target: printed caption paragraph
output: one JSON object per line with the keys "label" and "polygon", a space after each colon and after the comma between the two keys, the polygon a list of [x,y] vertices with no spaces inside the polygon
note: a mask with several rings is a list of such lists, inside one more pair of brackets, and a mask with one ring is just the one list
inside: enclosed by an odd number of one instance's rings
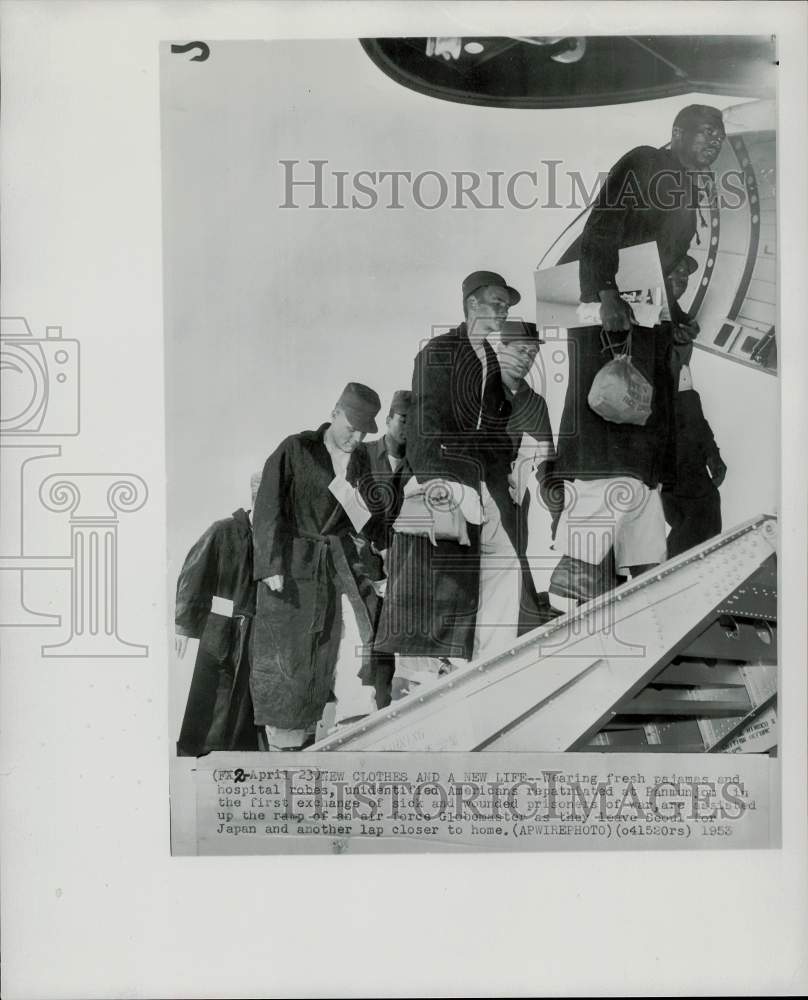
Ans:
{"label": "printed caption paragraph", "polygon": [[770,757],[738,755],[679,755],[523,754],[356,754],[346,753],[213,754],[198,761],[194,773],[197,797],[197,853],[206,854],[404,851],[418,849],[497,850],[743,848],[776,846],[770,842],[770,808],[777,761]]}

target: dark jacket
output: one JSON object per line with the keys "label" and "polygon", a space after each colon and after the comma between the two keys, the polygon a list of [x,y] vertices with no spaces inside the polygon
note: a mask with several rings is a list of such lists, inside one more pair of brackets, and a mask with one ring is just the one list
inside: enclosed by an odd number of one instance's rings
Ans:
{"label": "dark jacket", "polygon": [[466,323],[444,334],[432,338],[416,356],[412,384],[412,402],[407,425],[407,456],[411,469],[420,482],[435,478],[444,478],[468,485],[479,491],[480,483],[492,469],[497,468],[511,447],[505,428],[511,411],[501,381],[501,374],[495,353],[487,341],[483,341],[486,355],[486,381],[482,383],[482,365],[468,337]]}
{"label": "dark jacket", "polygon": [[[673,382],[669,367],[671,340],[670,323],[653,329],[634,328],[631,360],[654,387],[652,414],[644,427],[612,423],[596,415],[588,406],[587,397],[596,373],[612,355],[602,349],[599,326],[569,329],[569,381],[559,433],[557,473],[566,479],[607,478],[623,475],[632,476],[653,487],[671,475],[673,428]],[[692,177],[669,150],[640,145],[626,154],[613,166],[589,216],[581,239],[570,247],[561,262],[580,259],[581,301],[597,302],[600,290],[615,289],[620,248],[656,241],[664,275],[688,249],[700,223],[697,194]],[[612,334],[612,341],[619,344],[624,336]],[[674,319],[681,318],[681,311],[674,305]]]}
{"label": "dark jacket", "polygon": [[616,288],[615,277],[617,273],[620,249],[655,241],[658,247],[663,275],[667,275],[678,260],[687,252],[699,223],[699,210],[694,178],[682,166],[670,150],[641,146],[628,152],[612,167],[589,215],[579,244],[573,245],[561,262],[580,259],[581,301],[598,302],[600,290]]}
{"label": "dark jacket", "polygon": [[522,437],[525,433],[535,440],[546,445],[549,460],[554,455],[554,442],[548,409],[544,397],[532,390],[527,381],[522,380],[515,394],[511,396],[511,413],[506,426],[506,431],[511,442],[511,461],[515,458],[521,443]]}
{"label": "dark jacket", "polygon": [[404,486],[413,473],[405,456],[397,472],[393,472],[388,459],[386,439],[383,437],[377,440],[365,443],[369,455],[373,486],[371,498],[376,515],[381,518],[384,527],[385,547],[389,544],[393,524],[401,509]]}
{"label": "dark jacket", "polygon": [[[252,532],[248,514],[240,508],[231,517],[216,521],[190,549],[178,578],[175,611],[175,632],[200,641],[178,744],[179,755],[199,755],[212,750],[253,750],[258,749],[249,689],[249,646],[256,601],[252,554]],[[233,601],[233,618],[211,611],[214,596]]]}
{"label": "dark jacket", "polygon": [[[371,472],[373,480],[372,499],[377,515],[381,517],[384,527],[385,542],[384,547],[389,551],[393,535],[392,526],[400,512],[403,499],[403,488],[413,473],[405,456],[397,471],[392,470],[388,457],[386,437],[365,443],[370,458]],[[391,704],[392,682],[395,670],[395,656],[391,653],[385,653],[373,650],[360,675],[364,684],[374,686],[377,709]],[[380,620],[378,615],[374,623],[374,636]],[[379,603],[379,616],[382,610],[383,603]]]}
{"label": "dark jacket", "polygon": [[[252,676],[252,688],[256,724],[292,729],[312,726],[319,720],[331,692],[342,629],[341,594],[347,595],[357,616],[361,638],[370,646],[378,602],[370,580],[381,577],[381,562],[372,558],[370,540],[383,545],[383,525],[375,516],[357,533],[344,509],[328,489],[335,473],[323,438],[327,423],[316,429],[287,437],[266,461],[254,509],[255,580],[277,575],[285,577],[282,592],[273,592],[263,582],[258,585]],[[370,510],[372,481],[368,452],[362,444],[351,455],[346,478],[358,491]],[[357,674],[363,666],[359,656]]]}
{"label": "dark jacket", "polygon": [[720,461],[720,454],[709,425],[703,413],[699,395],[695,390],[689,389],[675,393],[676,424],[676,452],[675,477],[664,486],[662,493],[663,510],[670,529],[667,540],[669,559],[720,534],[722,529],[721,500],[720,493],[707,469],[707,461]]}
{"label": "dark jacket", "polygon": [[720,453],[711,428],[703,412],[699,394],[696,390],[691,389],[675,393],[676,443],[676,471],[675,482],[669,485],[677,496],[692,498],[707,496],[717,491],[707,468],[708,461],[720,458]]}

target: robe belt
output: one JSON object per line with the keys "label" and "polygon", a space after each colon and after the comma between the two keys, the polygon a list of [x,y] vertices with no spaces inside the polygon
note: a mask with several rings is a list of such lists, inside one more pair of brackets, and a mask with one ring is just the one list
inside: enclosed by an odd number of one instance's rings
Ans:
{"label": "robe belt", "polygon": [[370,612],[367,605],[359,592],[356,580],[348,562],[343,546],[343,539],[340,535],[311,533],[300,531],[297,536],[317,542],[314,575],[316,585],[314,603],[310,628],[313,634],[322,632],[328,607],[328,586],[330,576],[328,558],[330,552],[333,572],[341,588],[349,599],[357,618],[361,639],[368,644],[373,638],[373,626]]}

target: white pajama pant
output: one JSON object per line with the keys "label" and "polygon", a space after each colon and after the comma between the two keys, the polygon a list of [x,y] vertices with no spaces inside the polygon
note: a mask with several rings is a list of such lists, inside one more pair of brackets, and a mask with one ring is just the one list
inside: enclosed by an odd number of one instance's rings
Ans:
{"label": "white pajama pant", "polygon": [[596,565],[600,564],[613,547],[617,572],[623,574],[629,567],[660,563],[666,559],[666,526],[659,489],[652,489],[636,478],[625,476],[592,480],[574,480],[566,485],[564,509],[559,519],[556,536],[556,550],[574,559]]}
{"label": "white pajama pant", "polygon": [[502,523],[499,509],[488,491],[486,484],[481,483],[481,496],[483,511],[480,544],[480,585],[473,654],[473,660],[486,659],[511,645],[517,637],[521,589],[521,566],[516,552]]}

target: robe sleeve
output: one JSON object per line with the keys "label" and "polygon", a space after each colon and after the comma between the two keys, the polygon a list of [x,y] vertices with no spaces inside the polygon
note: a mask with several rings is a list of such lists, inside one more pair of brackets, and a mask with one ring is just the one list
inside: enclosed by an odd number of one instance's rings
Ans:
{"label": "robe sleeve", "polygon": [[287,438],[266,461],[253,510],[254,562],[253,577],[257,582],[271,576],[289,574],[293,529],[288,517],[288,500],[292,478],[290,464],[291,438]]}
{"label": "robe sleeve", "polygon": [[210,612],[218,576],[218,556],[217,522],[206,531],[189,551],[178,578],[177,585],[175,611],[175,630],[177,634],[200,639]]}
{"label": "robe sleeve", "polygon": [[[479,412],[479,401],[475,401],[475,393],[465,388],[464,382],[472,376],[472,370],[461,372],[456,371],[458,344],[430,344],[421,349],[415,360],[412,384],[413,402],[408,420],[408,461],[417,480],[421,483],[437,478],[463,483],[474,477],[469,468],[475,468],[478,479],[481,475],[476,422]],[[409,432],[409,424],[417,420],[414,435]],[[476,378],[480,370],[475,366],[473,373]]]}
{"label": "robe sleeve", "polygon": [[532,391],[519,390],[513,402],[513,412],[507,426],[516,454],[512,464],[520,469],[527,465],[535,472],[542,466],[555,459],[554,441],[546,402],[541,395]]}
{"label": "robe sleeve", "polygon": [[535,402],[535,412],[528,432],[534,440],[535,454],[535,460],[537,465],[553,461],[555,457],[554,440],[547,406],[544,398],[536,394],[534,398]]}
{"label": "robe sleeve", "polygon": [[393,499],[391,492],[393,480],[392,474],[377,480],[377,474],[374,469],[370,449],[376,445],[375,441],[370,447],[365,446],[361,452],[357,452],[356,486],[363,502],[371,516],[361,531],[361,535],[373,544],[379,552],[385,549],[388,543],[388,526],[390,522],[390,509]]}
{"label": "robe sleeve", "polygon": [[539,416],[537,429],[534,435],[537,444],[535,471],[535,478],[544,504],[551,514],[555,523],[562,510],[564,497],[563,481],[557,480],[554,474],[556,455],[551,423],[547,406],[543,397],[539,397]]}
{"label": "robe sleeve", "polygon": [[711,427],[704,414],[700,397],[695,408],[697,411],[694,415],[694,436],[701,448],[706,461],[717,460],[721,460],[720,452]]}
{"label": "robe sleeve", "polygon": [[[426,345],[415,358],[412,383],[412,403],[411,412],[418,422],[416,443],[416,449],[410,448],[413,453],[409,457],[416,477],[420,483],[441,474],[440,440],[437,434],[444,420],[443,407],[451,397],[450,364],[438,365],[430,364],[430,345]],[[408,423],[413,419],[409,415]]]}

